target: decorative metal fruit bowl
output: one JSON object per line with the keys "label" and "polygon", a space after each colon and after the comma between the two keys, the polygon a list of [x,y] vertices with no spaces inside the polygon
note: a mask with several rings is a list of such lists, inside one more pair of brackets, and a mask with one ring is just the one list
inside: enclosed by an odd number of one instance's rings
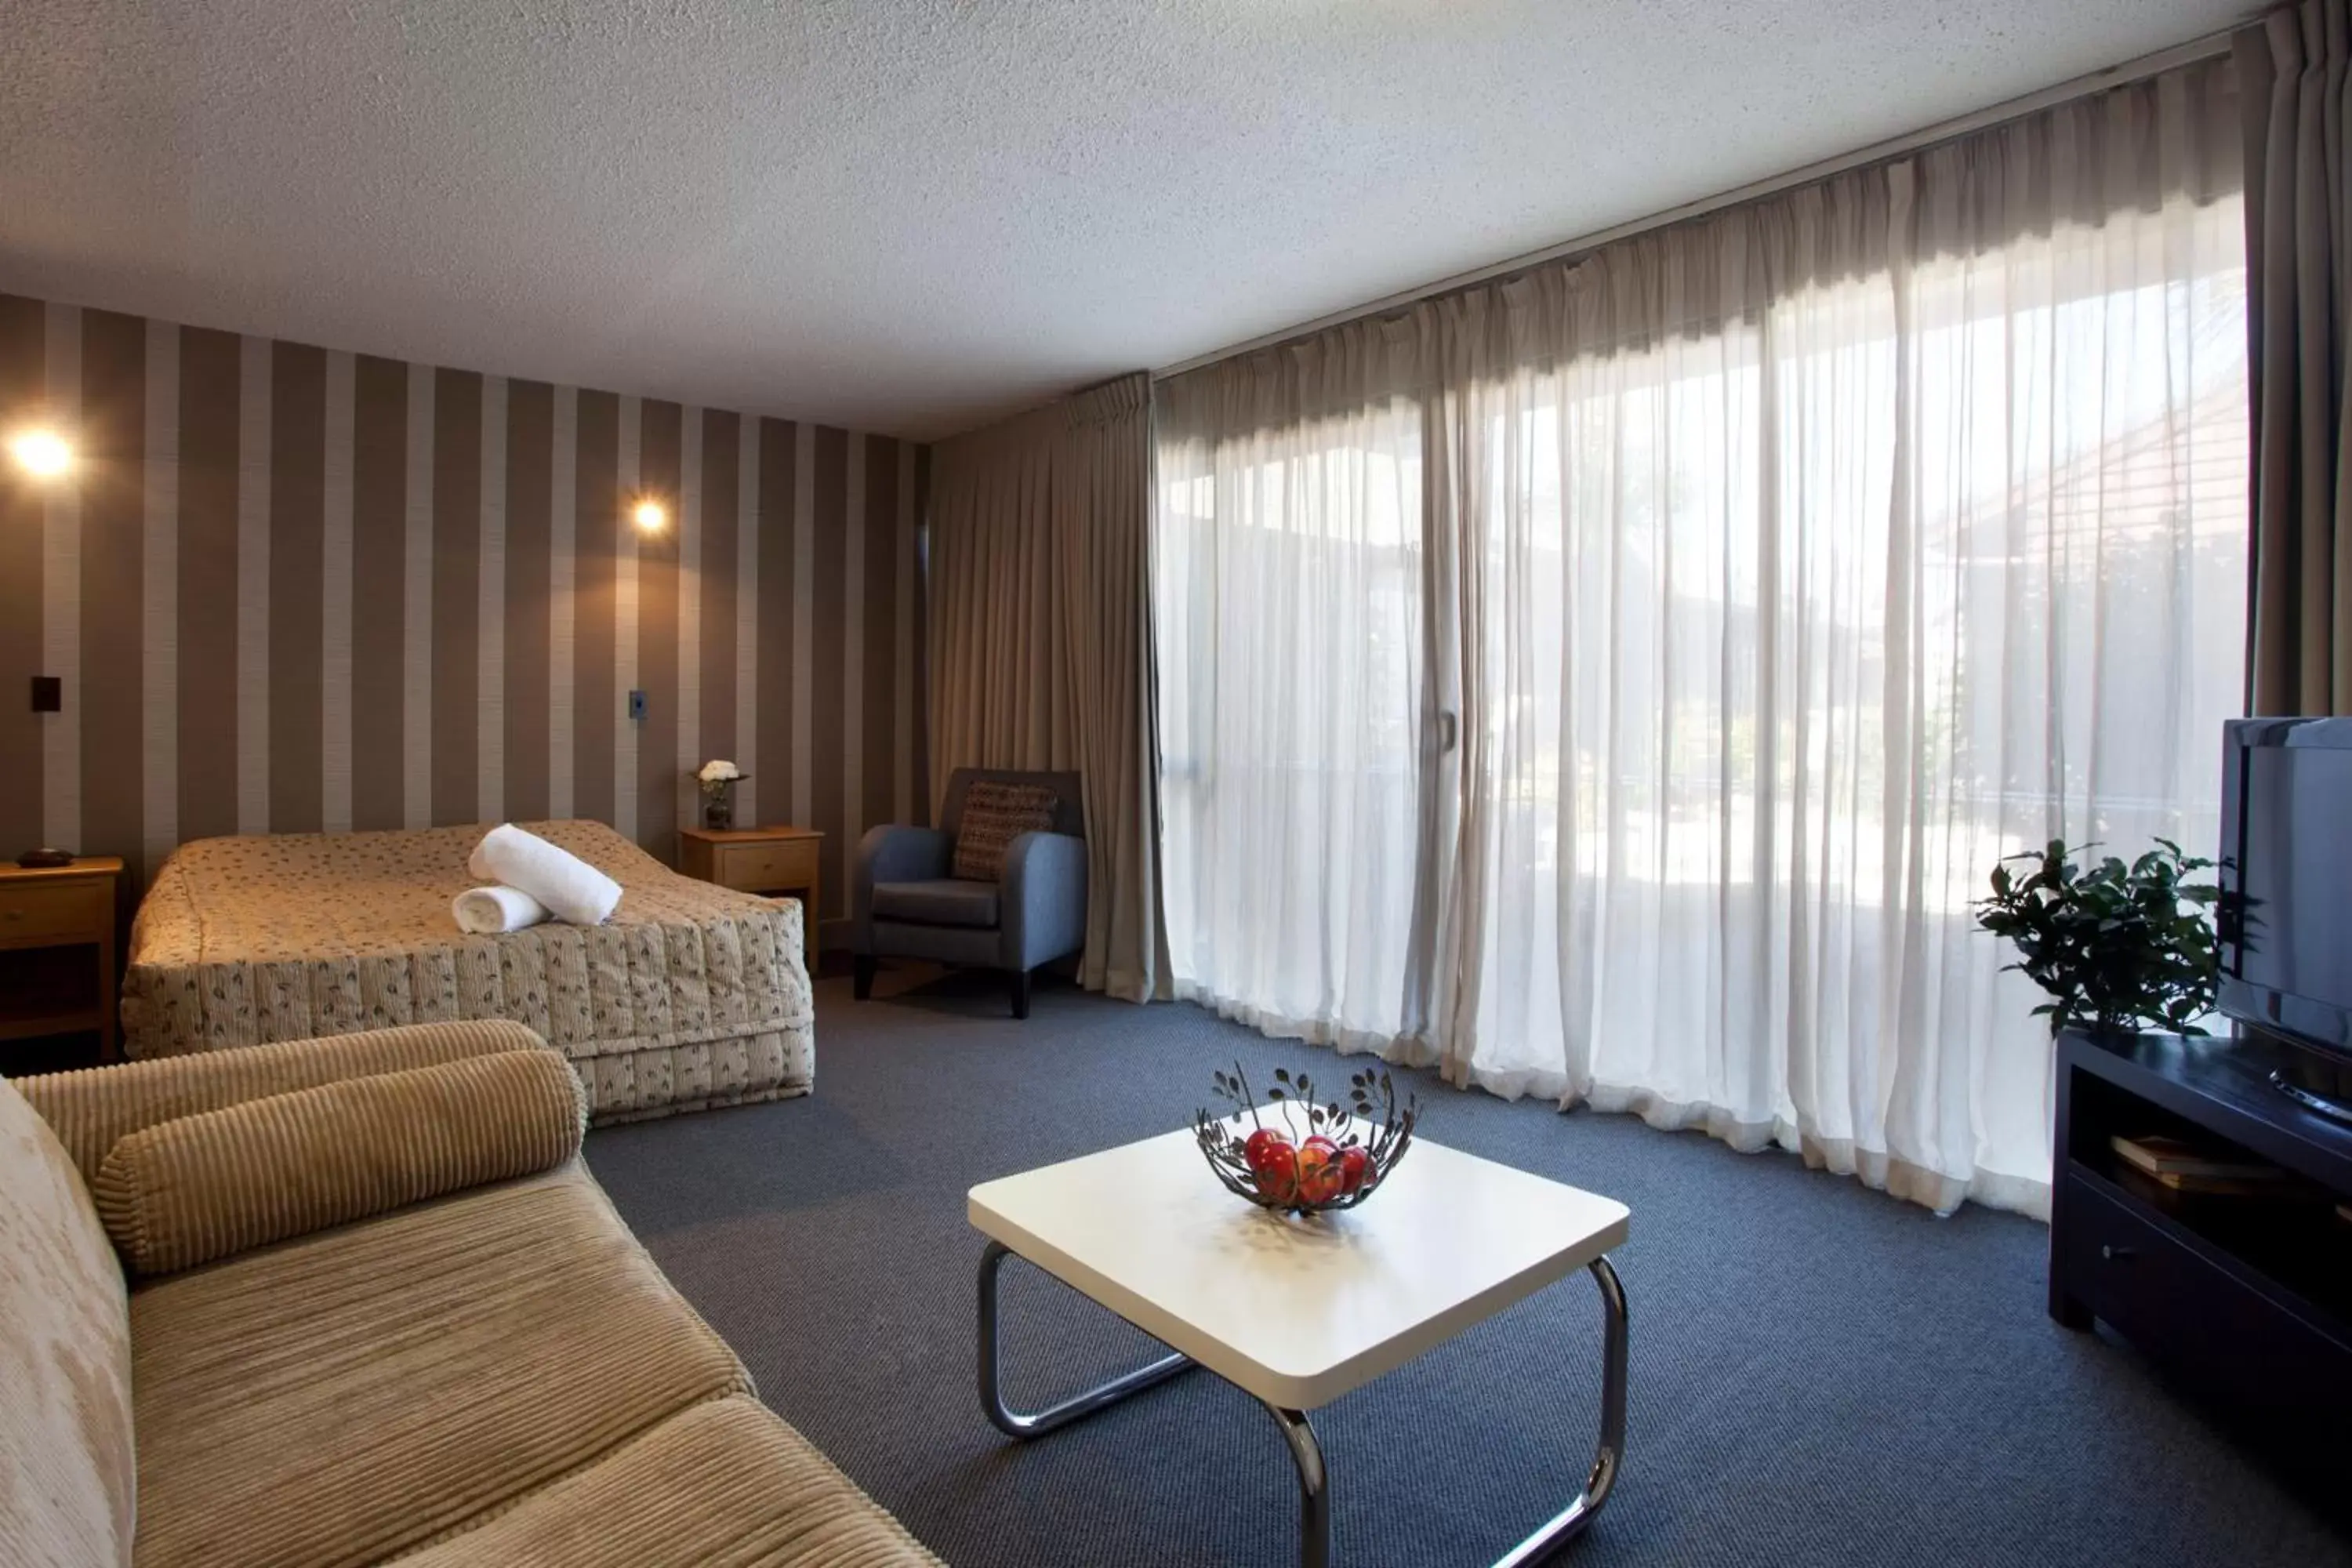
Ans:
{"label": "decorative metal fruit bowl", "polygon": [[1213,1073],[1215,1095],[1235,1109],[1226,1115],[1198,1110],[1194,1124],[1197,1142],[1213,1172],[1228,1190],[1261,1207],[1304,1215],[1349,1208],[1367,1200],[1388,1178],[1411,1145],[1418,1108],[1412,1097],[1400,1106],[1388,1071],[1351,1074],[1348,1097],[1353,1111],[1334,1101],[1318,1104],[1310,1077],[1278,1069],[1262,1107],[1237,1061],[1231,1073]]}

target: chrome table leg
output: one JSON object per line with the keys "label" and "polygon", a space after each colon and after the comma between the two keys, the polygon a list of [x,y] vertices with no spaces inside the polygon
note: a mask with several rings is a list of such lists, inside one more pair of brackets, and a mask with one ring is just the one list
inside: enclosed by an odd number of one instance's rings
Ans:
{"label": "chrome table leg", "polygon": [[1262,1402],[1279,1426],[1287,1443],[1298,1472],[1301,1500],[1299,1561],[1302,1568],[1328,1568],[1330,1555],[1331,1504],[1328,1478],[1318,1442],[1306,1413]]}
{"label": "chrome table leg", "polygon": [[[1495,1568],[1533,1568],[1572,1541],[1589,1526],[1612,1489],[1623,1449],[1628,1338],[1626,1302],[1620,1280],[1605,1258],[1589,1265],[1602,1300],[1604,1317],[1604,1358],[1601,1434],[1594,1462],[1584,1489],[1568,1508],[1497,1562]],[[1298,1472],[1301,1500],[1300,1568],[1330,1568],[1331,1483],[1317,1437],[1306,1414],[1265,1403],[1288,1444]]]}
{"label": "chrome table leg", "polygon": [[1612,1489],[1623,1453],[1627,1386],[1628,1322],[1626,1300],[1619,1277],[1604,1256],[1589,1266],[1601,1299],[1604,1319],[1604,1356],[1600,1436],[1595,1458],[1583,1491],[1560,1513],[1497,1562],[1494,1568],[1526,1568],[1543,1562],[1582,1532],[1592,1521]]}
{"label": "chrome table leg", "polygon": [[[1628,1312],[1622,1283],[1606,1257],[1589,1265],[1603,1307],[1604,1352],[1600,1436],[1585,1488],[1568,1508],[1499,1560],[1494,1568],[1534,1568],[1582,1533],[1607,1501],[1621,1466],[1624,1442],[1628,1355]],[[1005,1407],[999,1389],[997,1279],[1009,1249],[992,1240],[983,1254],[979,1273],[979,1385],[982,1406],[996,1427],[1015,1438],[1031,1438],[1087,1415],[1197,1364],[1178,1352],[1034,1415],[1017,1414]],[[1261,1401],[1281,1428],[1297,1470],[1301,1500],[1299,1561],[1301,1568],[1330,1568],[1331,1484],[1319,1444],[1306,1413]]]}
{"label": "chrome table leg", "polygon": [[1012,1436],[1024,1439],[1038,1436],[1155,1384],[1195,1364],[1191,1358],[1177,1352],[1036,1413],[1024,1414],[1011,1411],[1003,1401],[999,1373],[998,1275],[1010,1250],[992,1239],[984,1251],[979,1268],[978,1389],[984,1412],[998,1429]]}

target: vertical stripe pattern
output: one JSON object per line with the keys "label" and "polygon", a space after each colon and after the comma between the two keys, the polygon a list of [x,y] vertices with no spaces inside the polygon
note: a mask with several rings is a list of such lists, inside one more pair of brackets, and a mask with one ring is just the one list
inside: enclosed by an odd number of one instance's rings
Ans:
{"label": "vertical stripe pattern", "polygon": [[573,815],[573,667],[575,618],[573,557],[576,521],[578,395],[574,389],[559,386],[551,395],[549,507],[549,779],[547,810],[550,817],[565,818]]}
{"label": "vertical stripe pattern", "polygon": [[176,586],[177,672],[178,836],[183,839],[234,833],[238,828],[239,741],[242,726],[238,714],[239,537],[237,509],[241,350],[237,337],[215,331],[184,329],[180,344],[178,529]]}
{"label": "vertical stripe pattern", "polygon": [[733,759],[751,774],[738,789],[738,806],[747,822],[757,822],[760,779],[757,770],[759,683],[759,615],[761,446],[757,421],[746,418],[739,430],[736,504],[736,604],[734,626],[735,690]]}
{"label": "vertical stripe pattern", "polygon": [[692,826],[693,773],[704,759],[700,755],[701,668],[700,557],[704,480],[702,410],[689,406],[684,411],[680,444],[677,516],[676,686],[677,695],[674,755],[677,767],[667,808],[675,826]]}
{"label": "vertical stripe pattern", "polygon": [[485,486],[497,485],[502,496],[503,604],[499,617],[502,648],[496,678],[503,713],[504,795],[483,800],[482,816],[534,819],[550,816],[551,736],[551,453],[552,436],[552,389],[543,383],[518,382],[509,384],[503,432],[503,468],[494,476],[486,461]]}
{"label": "vertical stripe pattern", "polygon": [[142,860],[150,875],[178,840],[178,704],[177,566],[179,491],[180,332],[174,324],[149,321],[146,330],[142,556],[141,726],[142,762]]}
{"label": "vertical stripe pattern", "polygon": [[[67,697],[62,711],[43,715],[41,764],[43,809],[39,837],[43,845],[76,847],[81,838],[80,714],[81,484],[58,483],[47,487],[42,526],[42,673],[60,677]],[[69,433],[79,428],[81,412],[81,310],[52,303],[46,311],[45,404],[41,417]]]}
{"label": "vertical stripe pattern", "polygon": [[[809,700],[803,709],[811,742],[795,755],[795,773],[810,772],[809,821],[846,821],[852,819],[854,797],[847,787],[855,773],[845,702],[849,689],[845,667],[849,650],[861,646],[850,630],[847,567],[853,531],[863,533],[849,504],[849,453],[863,442],[836,430],[818,429],[812,439],[812,516],[840,520],[836,527],[812,527],[811,570],[801,577],[802,601],[809,611],[800,623],[812,655],[795,661],[795,679],[807,688]],[[844,886],[844,845],[830,837],[819,851],[822,879],[827,886]]]}
{"label": "vertical stripe pattern", "polygon": [[[11,465],[0,464],[0,671],[11,680],[48,671],[45,636],[47,487],[24,480]],[[52,715],[35,713],[28,703],[0,701],[0,754],[14,764],[0,767],[0,829],[13,830],[16,842],[26,843],[44,836],[45,738]],[[41,302],[0,293],[0,418],[13,424],[47,417],[46,364],[47,327]]]}
{"label": "vertical stripe pattern", "polygon": [[892,821],[909,823],[916,821],[914,668],[918,646],[915,593],[916,529],[915,447],[909,443],[898,444],[897,506],[891,531],[892,597],[895,617],[894,673],[896,678],[890,703],[896,729],[893,736]]}
{"label": "vertical stripe pattern", "polygon": [[619,484],[620,399],[607,393],[582,393],[578,398],[574,476],[576,514],[574,563],[572,815],[617,824],[614,784],[621,693],[617,664],[618,531],[624,499]]}
{"label": "vertical stripe pattern", "polygon": [[487,822],[503,816],[506,794],[505,638],[509,389],[505,377],[484,377],[481,389],[478,497],[479,552],[476,648],[478,721],[475,816]]}
{"label": "vertical stripe pattern", "polygon": [[349,831],[352,825],[352,609],[354,584],[352,565],[353,443],[355,366],[352,354],[333,352],[327,356],[322,442],[321,593],[321,816],[323,831]]}
{"label": "vertical stripe pattern", "polygon": [[279,342],[267,358],[269,386],[267,574],[264,578],[268,711],[265,789],[260,830],[317,832],[323,827],[323,607],[326,595],[323,538],[326,356],[322,350]]}
{"label": "vertical stripe pattern", "polygon": [[401,826],[427,826],[432,819],[434,531],[436,372],[430,367],[410,365],[406,373],[405,447],[403,577]]}
{"label": "vertical stripe pattern", "polygon": [[268,340],[247,335],[239,340],[238,448],[236,479],[236,830],[240,833],[267,832],[269,816],[268,765],[269,723],[269,552],[271,344]]}
{"label": "vertical stripe pattern", "polygon": [[406,365],[362,355],[353,368],[352,674],[351,681],[352,818],[355,830],[390,829],[405,825],[410,684],[407,647],[409,525],[407,517],[409,374]]}
{"label": "vertical stripe pattern", "polygon": [[[835,593],[842,611],[841,645],[845,649],[866,650],[866,581],[868,439],[859,435],[845,437],[845,521],[842,573]],[[862,711],[866,669],[863,658],[847,658],[839,665],[841,685],[839,755],[842,773],[841,812],[856,813],[865,797],[866,757]],[[833,845],[825,869],[830,877],[843,876],[847,869],[842,846]]]}
{"label": "vertical stripe pattern", "polygon": [[429,495],[431,521],[430,593],[431,822],[443,823],[476,820],[480,731],[478,657],[483,561],[480,519],[483,377],[443,369],[433,375],[433,468]]}
{"label": "vertical stripe pattern", "polygon": [[678,683],[678,604],[683,510],[680,502],[681,408],[674,403],[647,401],[641,405],[639,490],[663,505],[667,514],[664,527],[649,534],[632,529],[637,549],[635,685],[647,697],[643,717],[624,723],[632,733],[636,769],[635,837],[661,859],[675,859],[677,818],[677,733],[683,694]]}
{"label": "vertical stripe pattern", "polygon": [[639,398],[623,396],[618,405],[616,487],[618,502],[606,527],[614,540],[614,663],[616,711],[613,714],[612,825],[627,837],[637,835],[637,721],[628,713],[629,696],[638,686],[638,629],[639,542],[633,510],[641,499],[643,405]]}
{"label": "vertical stripe pattern", "polygon": [[793,427],[791,590],[790,613],[791,644],[786,668],[790,670],[792,729],[788,751],[791,768],[791,820],[800,823],[817,821],[813,784],[815,741],[814,722],[814,658],[815,427],[802,422]]}
{"label": "vertical stripe pattern", "polygon": [[802,758],[794,751],[799,697],[793,674],[802,614],[798,606],[797,549],[799,476],[806,471],[799,458],[801,426],[774,420],[756,422],[759,468],[756,526],[760,571],[756,580],[751,637],[756,654],[752,684],[760,694],[763,712],[758,722],[750,763],[764,819],[812,823],[797,784]]}
{"label": "vertical stripe pattern", "polygon": [[79,440],[82,469],[94,479],[80,488],[79,727],[80,835],[122,846],[126,862],[139,865],[145,835],[142,745],[144,500],[137,477],[144,454],[146,333],[141,319],[92,309],[82,313]]}
{"label": "vertical stripe pattern", "polygon": [[[664,857],[699,809],[691,773],[709,756],[730,756],[752,776],[736,794],[739,823],[800,823],[826,832],[827,918],[847,911],[842,870],[865,827],[925,810],[919,447],[832,428],[417,365],[0,295],[0,423],[54,422],[77,435],[81,460],[67,481],[0,472],[0,680],[20,694],[33,674],[64,679],[64,712],[0,711],[0,737],[27,765],[0,772],[0,841],[121,854],[146,876],[187,838],[235,832],[348,831],[538,816],[602,817]],[[641,537],[629,512],[641,497],[666,506],[668,527]],[[630,690],[646,692],[646,717],[627,718]]]}

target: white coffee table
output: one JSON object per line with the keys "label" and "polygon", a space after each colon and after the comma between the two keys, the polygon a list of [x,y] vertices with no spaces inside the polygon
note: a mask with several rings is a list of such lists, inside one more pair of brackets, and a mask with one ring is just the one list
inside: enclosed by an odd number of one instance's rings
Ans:
{"label": "white coffee table", "polygon": [[[968,1194],[969,1221],[989,1238],[979,1271],[979,1388],[985,1413],[1001,1430],[1024,1440],[1052,1430],[1198,1364],[1259,1399],[1279,1424],[1297,1465],[1302,1501],[1300,1563],[1328,1568],[1331,1487],[1307,1412],[1332,1401],[1580,1268],[1593,1274],[1604,1308],[1601,1417],[1598,1450],[1583,1492],[1496,1565],[1510,1568],[1539,1562],[1581,1531],[1607,1500],[1622,1457],[1628,1324],[1623,1291],[1605,1255],[1627,1237],[1629,1211],[1618,1202],[1417,1138],[1388,1182],[1357,1208],[1305,1221],[1248,1205],[1217,1184],[1188,1129],[983,1184]],[[997,1278],[1007,1254],[1017,1254],[1172,1348],[1176,1353],[1044,1410],[1024,1415],[1006,1408],[999,1388]]]}

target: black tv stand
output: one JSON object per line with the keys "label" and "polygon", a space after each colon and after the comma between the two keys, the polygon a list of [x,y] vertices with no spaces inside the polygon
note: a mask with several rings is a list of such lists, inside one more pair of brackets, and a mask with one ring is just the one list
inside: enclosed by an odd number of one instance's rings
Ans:
{"label": "black tv stand", "polygon": [[[2082,1330],[2101,1319],[2189,1385],[2262,1418],[2265,1430],[2341,1444],[2352,1399],[2352,1223],[2338,1215],[2336,1205],[2352,1205],[2352,1128],[2305,1108],[2273,1086],[2273,1073],[2305,1077],[2295,1048],[2267,1037],[2200,1039],[2168,1036],[2097,1037],[2070,1030],[2058,1039],[2048,1311],[2058,1322]],[[2145,1175],[2112,1150],[2114,1136],[2175,1136],[2225,1153],[2242,1153],[2292,1173],[2308,1189],[2305,1201],[2179,1193]]]}
{"label": "black tv stand", "polygon": [[2273,1087],[2305,1109],[2352,1126],[2352,1105],[2305,1088],[2284,1069],[2273,1069],[2268,1077]]}

